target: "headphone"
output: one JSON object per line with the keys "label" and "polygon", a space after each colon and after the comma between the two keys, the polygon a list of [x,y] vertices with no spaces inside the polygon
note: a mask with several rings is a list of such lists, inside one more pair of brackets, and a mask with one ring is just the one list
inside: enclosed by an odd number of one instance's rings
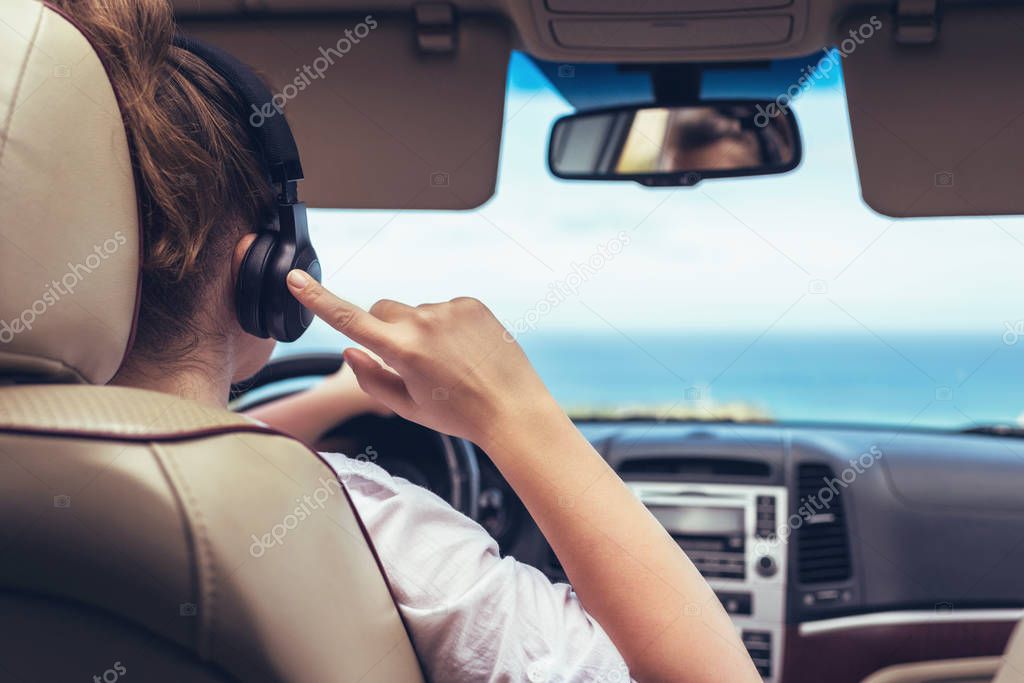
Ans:
{"label": "headphone", "polygon": [[286,276],[293,269],[304,270],[317,280],[321,280],[321,266],[309,237],[305,204],[297,199],[297,182],[304,177],[295,140],[280,107],[274,104],[272,93],[252,69],[223,50],[192,37],[178,34],[174,39],[174,45],[199,57],[226,80],[235,90],[248,111],[255,112],[246,122],[269,179],[277,191],[275,219],[260,228],[255,239],[243,257],[235,285],[236,315],[243,329],[254,336],[288,342],[298,339],[312,322],[313,314],[293,297],[287,287]]}

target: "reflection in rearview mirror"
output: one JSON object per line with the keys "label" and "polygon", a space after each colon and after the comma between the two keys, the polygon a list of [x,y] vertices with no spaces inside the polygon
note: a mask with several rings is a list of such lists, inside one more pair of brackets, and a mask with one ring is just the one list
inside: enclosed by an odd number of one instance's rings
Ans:
{"label": "reflection in rearview mirror", "polygon": [[787,111],[771,118],[764,114],[767,102],[724,102],[672,107],[629,107],[576,114],[559,120],[552,131],[549,158],[551,172],[560,178],[599,180],[632,180],[651,185],[692,185],[704,178],[773,174],[792,170],[800,162],[800,140],[795,118]]}

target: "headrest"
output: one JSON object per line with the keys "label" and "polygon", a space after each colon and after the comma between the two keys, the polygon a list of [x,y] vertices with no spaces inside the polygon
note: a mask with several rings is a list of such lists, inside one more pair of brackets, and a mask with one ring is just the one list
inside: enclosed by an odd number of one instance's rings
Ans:
{"label": "headrest", "polygon": [[5,0],[0,6],[0,117],[0,289],[0,381],[74,381],[104,384],[113,377],[129,347],[137,308],[140,251],[139,216],[129,145],[118,100],[98,55],[79,30],[55,10],[35,0]]}

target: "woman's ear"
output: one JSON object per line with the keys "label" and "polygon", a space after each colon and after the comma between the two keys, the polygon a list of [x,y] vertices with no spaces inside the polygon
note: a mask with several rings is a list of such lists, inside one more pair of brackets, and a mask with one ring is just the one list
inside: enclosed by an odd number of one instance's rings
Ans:
{"label": "woman's ear", "polygon": [[242,262],[248,250],[257,237],[257,233],[248,233],[240,238],[236,245],[232,255],[231,272],[231,276],[232,288],[237,281]]}

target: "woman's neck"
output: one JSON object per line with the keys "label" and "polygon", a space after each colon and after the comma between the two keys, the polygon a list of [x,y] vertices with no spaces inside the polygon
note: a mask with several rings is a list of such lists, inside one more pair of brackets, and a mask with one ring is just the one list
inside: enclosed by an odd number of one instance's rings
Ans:
{"label": "woman's neck", "polygon": [[197,358],[166,364],[129,357],[110,383],[114,385],[140,388],[169,394],[222,408],[226,406],[234,368],[227,353],[224,358]]}

